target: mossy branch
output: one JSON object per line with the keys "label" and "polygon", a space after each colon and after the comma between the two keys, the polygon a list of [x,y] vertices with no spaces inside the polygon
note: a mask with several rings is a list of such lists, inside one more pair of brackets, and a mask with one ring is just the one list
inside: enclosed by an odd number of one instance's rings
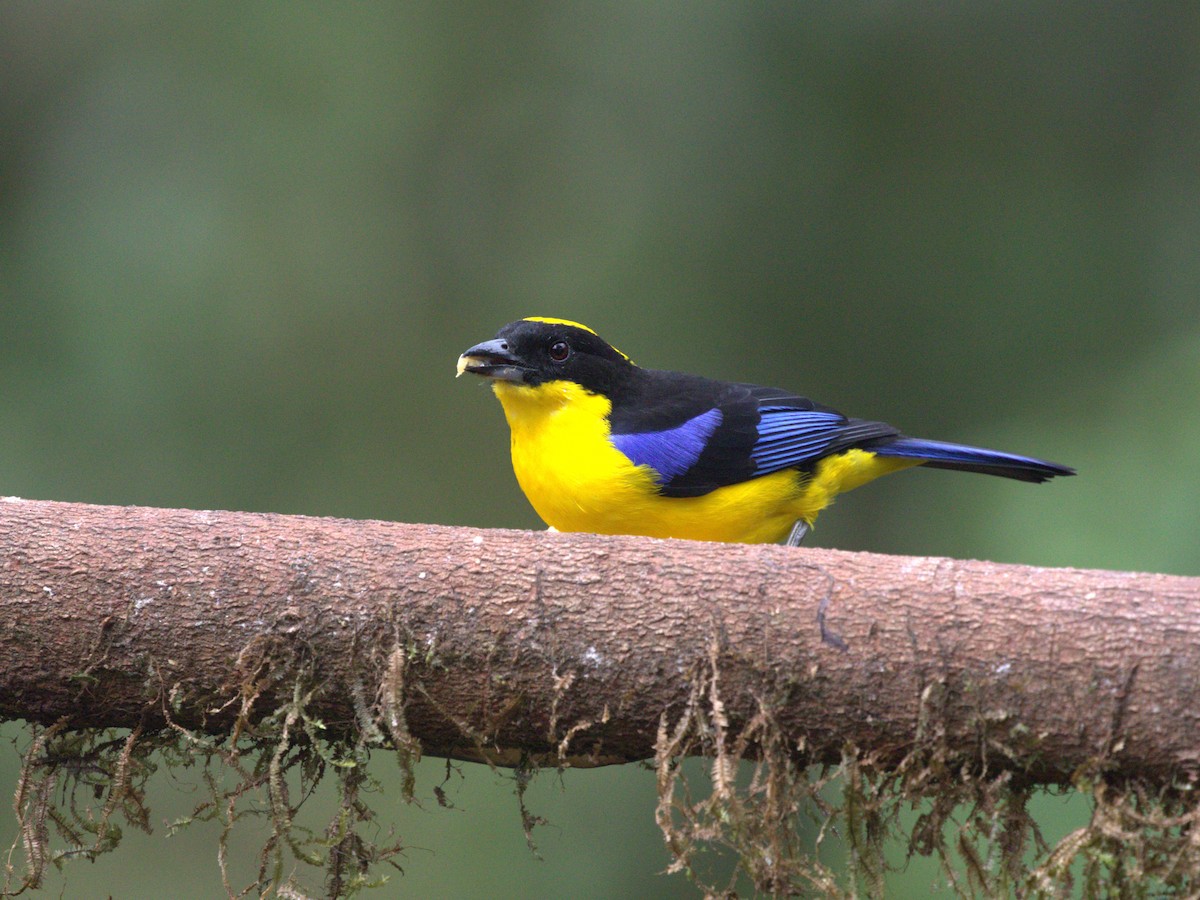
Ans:
{"label": "mossy branch", "polygon": [[652,758],[663,721],[674,725],[694,707],[697,672],[720,673],[720,717],[732,740],[768,706],[785,743],[810,762],[837,761],[849,745],[886,765],[934,733],[946,752],[1034,783],[1067,783],[1084,766],[1168,782],[1192,778],[1200,759],[1200,578],[1050,568],[829,551],[473,529],[258,514],[92,506],[8,499],[0,504],[0,715],[62,728],[183,728],[194,734],[227,735],[291,703],[297,671],[307,673],[305,712],[331,735],[387,735],[402,752],[476,758],[512,766],[529,757],[580,766]]}
{"label": "mossy branch", "polygon": [[[658,821],[674,863],[711,896],[736,892],[742,877],[763,893],[884,896],[884,838],[898,834],[902,810],[921,810],[907,837],[910,853],[939,855],[948,884],[959,894],[1060,896],[1081,879],[1086,895],[1153,896],[1200,880],[1196,775],[1200,759],[1200,579],[818,551],[258,515],[29,502],[0,500],[0,715],[34,723],[13,803],[19,826],[0,890],[6,897],[39,888],[48,864],[110,851],[121,838],[116,818],[146,829],[145,785],[157,763],[202,765],[208,796],[172,828],[214,818],[222,824],[217,857],[227,895],[305,896],[296,867],[323,869],[327,897],[344,897],[385,882],[403,845],[367,837],[376,815],[362,798],[372,748],[394,749],[406,798],[413,796],[413,763],[424,753],[512,766],[526,838],[542,820],[524,806],[524,788],[539,765],[589,766],[652,758],[658,777]],[[1025,808],[1038,784],[1064,784],[1093,794],[1093,820],[1050,848]],[[252,885],[232,885],[226,863],[229,834],[244,816],[266,816],[272,823]],[[305,796],[330,771],[338,776],[341,806],[323,830],[296,821]],[[828,834],[844,835],[849,872],[839,874],[821,859]],[[734,854],[732,881],[711,881],[706,853]],[[712,759],[709,776],[690,785],[679,760],[696,755]],[[842,785],[840,803],[825,796],[834,780]]]}

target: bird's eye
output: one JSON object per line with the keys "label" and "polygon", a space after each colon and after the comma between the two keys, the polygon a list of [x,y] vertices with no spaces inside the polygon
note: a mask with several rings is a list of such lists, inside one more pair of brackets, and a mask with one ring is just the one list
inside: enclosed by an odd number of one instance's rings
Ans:
{"label": "bird's eye", "polygon": [[556,362],[564,362],[570,354],[570,348],[566,341],[559,340],[550,345],[548,352],[551,359]]}

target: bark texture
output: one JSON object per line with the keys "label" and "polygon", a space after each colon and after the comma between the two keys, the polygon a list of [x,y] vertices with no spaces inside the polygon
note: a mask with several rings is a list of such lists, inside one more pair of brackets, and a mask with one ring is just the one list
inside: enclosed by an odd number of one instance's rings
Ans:
{"label": "bark texture", "polygon": [[683,714],[698,683],[719,680],[722,712],[733,729],[766,705],[794,744],[816,759],[834,759],[850,744],[882,761],[898,758],[933,731],[952,752],[995,759],[1037,781],[1065,781],[1080,766],[1104,759],[1106,771],[1164,779],[1193,774],[1200,757],[1200,578],[1063,569],[829,551],[459,528],[258,514],[78,505],[8,499],[0,504],[0,716],[73,726],[160,727],[168,721],[217,735],[269,711],[273,696],[291,695],[296,672],[316,689],[309,708],[333,731],[352,731],[373,716],[392,737],[411,735],[427,753],[516,761],[522,753],[557,753],[577,766],[650,758],[661,722]]}

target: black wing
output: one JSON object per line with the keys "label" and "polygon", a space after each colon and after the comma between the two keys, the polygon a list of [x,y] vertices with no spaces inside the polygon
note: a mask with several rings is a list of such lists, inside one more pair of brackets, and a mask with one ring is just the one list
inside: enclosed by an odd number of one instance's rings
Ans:
{"label": "black wing", "polygon": [[614,406],[609,418],[613,444],[636,464],[651,466],[659,475],[662,494],[675,497],[701,496],[718,488],[788,468],[808,469],[819,459],[862,442],[897,435],[897,430],[886,424],[847,418],[834,410],[780,389],[744,384],[721,382],[678,373],[639,369],[637,380]]}

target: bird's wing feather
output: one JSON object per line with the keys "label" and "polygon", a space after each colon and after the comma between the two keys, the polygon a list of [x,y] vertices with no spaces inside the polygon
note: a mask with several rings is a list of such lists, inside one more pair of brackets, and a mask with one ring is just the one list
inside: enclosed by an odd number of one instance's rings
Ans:
{"label": "bird's wing feather", "polygon": [[655,373],[657,377],[643,386],[637,405],[613,413],[611,442],[636,465],[648,465],[658,473],[661,492],[667,496],[681,497],[705,495],[717,488],[789,468],[807,468],[821,458],[863,441],[893,436],[897,430],[881,423],[851,420],[808,399],[775,388],[719,382],[668,373]]}
{"label": "bird's wing feather", "polygon": [[760,408],[761,418],[758,427],[759,438],[750,453],[760,476],[786,468],[806,468],[821,458],[868,441],[891,437],[898,433],[896,429],[884,423],[855,419],[848,419],[838,413],[825,409],[804,410],[772,405]]}
{"label": "bird's wing feather", "polygon": [[673,479],[683,476],[699,459],[713,434],[721,424],[723,418],[721,409],[711,408],[676,426],[655,431],[614,434],[609,437],[613,445],[637,465],[648,465],[658,473],[661,479],[668,483]]}
{"label": "bird's wing feather", "polygon": [[749,454],[760,475],[799,465],[819,457],[839,435],[846,423],[845,418],[838,413],[810,410],[801,410],[775,406],[760,408],[761,417],[758,426],[758,437]]}

